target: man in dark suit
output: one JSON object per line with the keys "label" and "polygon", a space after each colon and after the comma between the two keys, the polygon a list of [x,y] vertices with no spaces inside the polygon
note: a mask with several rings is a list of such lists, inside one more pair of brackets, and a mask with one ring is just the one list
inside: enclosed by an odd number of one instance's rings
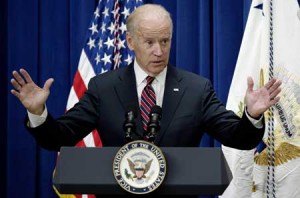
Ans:
{"label": "man in dark suit", "polygon": [[[171,42],[173,24],[169,13],[161,6],[148,4],[138,7],[127,19],[127,43],[130,49],[135,50],[135,61],[130,66],[103,74],[90,79],[88,89],[81,100],[71,109],[58,119],[54,119],[48,112],[45,105],[53,79],[48,79],[43,88],[38,87],[32,80],[29,74],[23,68],[19,72],[13,71],[14,77],[11,81],[15,89],[11,91],[22,103],[29,113],[29,118],[26,123],[30,132],[41,146],[51,150],[59,150],[61,146],[70,146],[74,145],[96,127],[100,134],[103,146],[121,146],[126,143],[123,130],[124,116],[129,106],[140,110],[141,97],[146,81],[147,76],[155,77],[151,85],[154,90],[156,98],[156,104],[162,107],[161,129],[154,142],[157,146],[198,146],[204,131],[220,141],[224,145],[240,149],[250,149],[255,147],[261,140],[264,130],[262,115],[269,107],[278,102],[281,82],[275,79],[271,80],[263,87],[257,90],[253,90],[253,80],[249,78],[245,101],[247,107],[242,118],[237,117],[232,111],[227,111],[222,103],[218,100],[210,82],[206,79],[197,75],[178,69],[168,65]],[[137,111],[137,134],[132,134],[132,140],[142,139],[144,133],[140,111]]]}

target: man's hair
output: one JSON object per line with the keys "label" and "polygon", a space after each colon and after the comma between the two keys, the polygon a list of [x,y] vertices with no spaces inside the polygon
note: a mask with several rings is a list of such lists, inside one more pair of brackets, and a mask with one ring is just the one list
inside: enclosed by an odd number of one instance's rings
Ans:
{"label": "man's hair", "polygon": [[173,24],[172,19],[170,14],[163,6],[156,4],[144,4],[135,9],[128,17],[126,22],[127,32],[131,33],[134,37],[139,21],[143,18],[141,17],[157,17],[161,19],[164,17],[168,19],[170,21],[171,29],[171,34],[173,29]]}

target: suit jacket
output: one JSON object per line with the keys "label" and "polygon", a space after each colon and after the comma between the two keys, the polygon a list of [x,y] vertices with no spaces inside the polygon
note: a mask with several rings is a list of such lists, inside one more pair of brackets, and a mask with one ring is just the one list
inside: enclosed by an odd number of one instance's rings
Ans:
{"label": "suit jacket", "polygon": [[[240,149],[250,149],[256,146],[262,138],[264,129],[256,129],[244,115],[241,119],[231,111],[227,111],[222,103],[218,100],[209,80],[189,72],[184,71],[168,66],[162,109],[161,128],[155,140],[155,144],[159,146],[170,147],[198,147],[204,131],[225,145]],[[52,150],[59,150],[61,146],[73,146],[95,128],[99,131],[103,146],[123,146],[126,142],[123,127],[126,112],[129,107],[134,107],[139,111],[139,106],[134,69],[132,65],[97,76],[91,79],[89,83],[88,89],[80,101],[70,110],[64,115],[55,120],[49,113],[45,123],[38,127],[28,129],[42,147]],[[138,135],[133,134],[133,140],[139,140],[143,133],[141,118],[139,112],[136,121]],[[154,192],[147,195],[143,195],[143,197],[159,197],[170,198],[175,196],[159,196]],[[128,198],[135,196],[128,193],[127,195],[122,196],[106,196],[110,197]],[[182,196],[182,198],[191,198],[197,196]],[[179,91],[174,91],[175,87]]]}
{"label": "suit jacket", "polygon": [[[255,128],[245,115],[241,119],[231,111],[226,110],[223,104],[218,100],[209,80],[195,74],[172,67],[168,65],[162,109],[161,128],[155,140],[155,144],[159,146],[170,147],[197,147],[205,131],[224,145],[240,149],[250,149],[255,147],[262,139],[264,128],[260,129]],[[49,114],[45,123],[38,127],[28,129],[42,147],[52,150],[59,150],[61,146],[73,146],[95,128],[99,131],[103,146],[121,146],[125,144],[123,125],[125,118],[125,114],[129,106],[137,109],[138,115],[136,121],[137,131],[141,136],[143,132],[136,86],[136,82],[133,64],[130,66],[109,72],[96,76],[90,80],[88,89],[80,101],[70,110],[65,114],[56,120]],[[140,139],[139,135],[133,134],[133,140]]]}

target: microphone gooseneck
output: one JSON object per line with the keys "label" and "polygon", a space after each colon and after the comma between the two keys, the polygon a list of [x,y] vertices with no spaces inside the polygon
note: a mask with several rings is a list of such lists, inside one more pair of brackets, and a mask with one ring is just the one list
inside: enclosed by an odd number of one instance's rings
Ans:
{"label": "microphone gooseneck", "polygon": [[161,107],[157,105],[153,106],[150,112],[150,117],[147,128],[147,132],[145,136],[145,139],[150,142],[154,142],[155,139],[158,132],[159,132],[160,128],[161,113],[162,111]]}
{"label": "microphone gooseneck", "polygon": [[135,133],[136,127],[135,118],[136,120],[136,112],[135,108],[129,107],[128,110],[125,115],[125,121],[123,125],[123,129],[125,132],[125,139],[127,142],[131,142],[132,140],[132,133]]}

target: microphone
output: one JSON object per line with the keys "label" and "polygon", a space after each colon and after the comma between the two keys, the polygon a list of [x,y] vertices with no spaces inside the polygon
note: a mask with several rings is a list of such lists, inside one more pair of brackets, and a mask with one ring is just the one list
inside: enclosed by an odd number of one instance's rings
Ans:
{"label": "microphone", "polygon": [[299,19],[300,21],[300,8],[297,13]]}
{"label": "microphone", "polygon": [[148,123],[147,130],[146,139],[150,142],[154,142],[155,139],[157,134],[160,129],[160,124],[161,114],[162,110],[160,106],[156,105],[154,106],[153,106],[150,112],[150,118]]}
{"label": "microphone", "polygon": [[125,120],[123,125],[123,129],[125,132],[125,139],[127,142],[131,142],[132,140],[132,133],[135,133],[136,127],[135,121],[136,117],[136,109],[133,107],[129,107],[128,110],[125,115]]}

